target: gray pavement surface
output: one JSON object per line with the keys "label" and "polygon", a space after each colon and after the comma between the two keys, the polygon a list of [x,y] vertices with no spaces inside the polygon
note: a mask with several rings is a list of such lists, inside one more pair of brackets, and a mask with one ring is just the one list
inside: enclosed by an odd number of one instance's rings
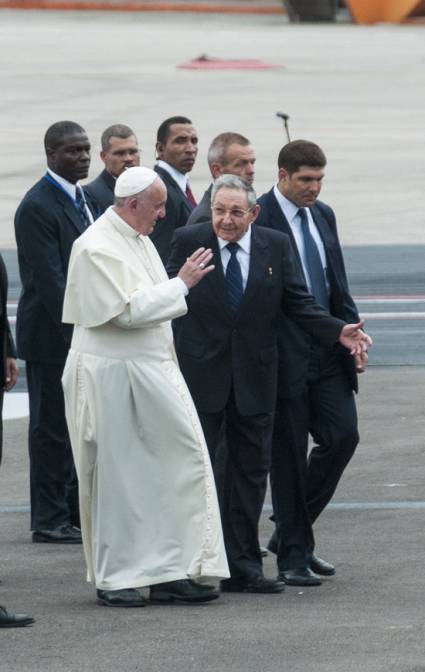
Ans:
{"label": "gray pavement surface", "polygon": [[[200,607],[148,607],[141,610],[106,609],[95,605],[93,588],[85,583],[82,548],[31,544],[27,512],[3,511],[7,505],[16,508],[27,504],[26,420],[6,422],[6,455],[0,479],[1,578],[0,601],[23,611],[28,610],[38,619],[33,627],[22,630],[0,631],[0,668],[2,672],[111,672],[117,670],[164,672],[204,671],[209,672],[287,672],[425,672],[424,592],[423,565],[424,541],[424,368],[373,367],[363,378],[359,406],[362,442],[338,490],[334,505],[323,514],[316,528],[318,552],[336,563],[337,575],[318,588],[302,589],[288,587],[282,596],[224,595],[215,603]],[[265,544],[272,528],[264,512],[259,535]],[[276,571],[273,557],[265,560],[265,573],[272,577]]]}
{"label": "gray pavement surface", "polygon": [[[288,112],[292,137],[312,138],[324,147],[330,161],[323,196],[336,210],[352,288],[363,312],[415,312],[415,317],[369,318],[368,329],[375,338],[371,369],[362,377],[359,411],[362,442],[331,505],[317,525],[318,553],[337,564],[337,576],[316,589],[288,588],[282,596],[223,595],[217,603],[202,607],[151,607],[141,610],[110,610],[95,606],[93,588],[85,583],[81,548],[31,544],[28,528],[28,474],[25,419],[6,421],[5,458],[0,475],[0,603],[36,616],[33,628],[0,631],[0,672],[138,671],[279,672],[425,672],[423,555],[424,541],[424,365],[423,270],[425,239],[423,205],[424,164],[425,43],[423,26],[289,25],[285,17],[182,14],[75,12],[17,12],[5,10],[0,12],[0,134],[1,150],[0,248],[7,248],[12,300],[17,298],[18,284],[14,262],[13,213],[23,194],[43,173],[42,137],[48,125],[62,118],[73,118],[87,128],[93,143],[92,178],[99,170],[99,137],[104,127],[119,120],[134,127],[139,137],[145,166],[154,163],[154,134],[161,119],[179,112],[191,116],[200,134],[200,154],[193,173],[193,188],[199,197],[209,181],[205,158],[210,139],[223,130],[238,130],[250,137],[258,156],[256,187],[260,194],[274,183],[276,154],[285,139],[276,111]],[[269,71],[190,71],[175,67],[204,53],[220,58],[259,58],[280,67]],[[266,542],[271,530],[267,506],[260,527],[261,541]],[[273,558],[266,558],[265,572],[272,577],[276,571]],[[395,294],[402,303],[384,303]]]}

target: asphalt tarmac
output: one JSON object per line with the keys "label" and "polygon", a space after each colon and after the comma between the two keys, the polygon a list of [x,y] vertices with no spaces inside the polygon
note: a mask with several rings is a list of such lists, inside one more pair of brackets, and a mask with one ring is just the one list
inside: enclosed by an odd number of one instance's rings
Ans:
{"label": "asphalt tarmac", "polygon": [[[46,126],[62,118],[71,118],[85,126],[93,142],[92,177],[99,172],[99,137],[104,127],[119,120],[132,126],[140,138],[143,165],[153,165],[155,129],[163,118],[179,112],[191,117],[198,129],[202,146],[193,174],[193,188],[200,197],[209,180],[205,157],[211,137],[224,130],[237,130],[249,136],[258,153],[256,187],[261,194],[275,181],[277,152],[286,139],[275,111],[289,112],[292,137],[311,138],[323,146],[330,161],[322,198],[335,207],[352,291],[375,341],[369,370],[362,377],[358,400],[361,442],[332,503],[316,524],[317,552],[337,565],[337,575],[312,589],[289,588],[279,596],[224,595],[215,603],[200,607],[153,607],[140,610],[107,609],[96,606],[93,588],[85,582],[82,548],[31,544],[28,522],[27,418],[5,421],[5,457],[0,476],[0,602],[36,617],[34,627],[0,631],[0,672],[107,672],[111,671],[179,672],[425,672],[423,559],[425,499],[424,354],[424,216],[423,211],[424,157],[425,51],[424,28],[413,26],[289,25],[285,17],[99,12],[24,12],[0,11],[1,159],[0,242],[11,275],[10,312],[12,318],[18,291],[12,220],[19,199],[44,171],[42,140]],[[258,58],[280,67],[262,71],[191,71],[175,67],[201,54],[225,58]],[[265,544],[271,531],[268,497],[260,528],[261,541]],[[273,556],[265,559],[265,574],[274,576],[276,569]]]}

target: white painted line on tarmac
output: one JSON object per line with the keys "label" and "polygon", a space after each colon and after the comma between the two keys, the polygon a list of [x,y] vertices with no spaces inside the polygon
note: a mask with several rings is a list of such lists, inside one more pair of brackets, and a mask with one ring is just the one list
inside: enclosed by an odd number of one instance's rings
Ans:
{"label": "white painted line on tarmac", "polygon": [[3,420],[17,419],[29,416],[29,407],[28,394],[24,393],[12,392],[8,394],[5,394],[3,408]]}
{"label": "white painted line on tarmac", "polygon": [[413,312],[387,312],[365,313],[362,312],[360,315],[362,319],[373,320],[402,320],[425,319],[425,311],[423,312],[411,311]]}

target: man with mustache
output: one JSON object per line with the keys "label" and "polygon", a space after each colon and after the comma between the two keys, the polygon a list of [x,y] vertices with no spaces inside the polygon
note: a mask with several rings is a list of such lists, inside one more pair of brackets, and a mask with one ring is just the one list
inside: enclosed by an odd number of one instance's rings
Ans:
{"label": "man with mustache", "polygon": [[154,168],[165,184],[167,191],[166,213],[164,218],[159,220],[151,236],[153,242],[164,264],[168,257],[174,232],[178,228],[185,225],[196,203],[189,184],[188,174],[193,168],[198,151],[198,139],[196,131],[189,118],[182,116],[175,116],[167,119],[158,127],[156,149],[158,160]]}

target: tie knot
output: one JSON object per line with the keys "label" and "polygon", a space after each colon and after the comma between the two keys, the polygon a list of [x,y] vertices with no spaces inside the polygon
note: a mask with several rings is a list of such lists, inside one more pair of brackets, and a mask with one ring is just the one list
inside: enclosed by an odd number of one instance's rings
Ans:
{"label": "tie knot", "polygon": [[230,242],[226,246],[232,256],[234,256],[239,248],[239,244],[236,242]]}
{"label": "tie knot", "polygon": [[302,226],[304,226],[308,225],[308,219],[307,212],[305,208],[299,208],[298,212],[299,218],[300,216]]}

